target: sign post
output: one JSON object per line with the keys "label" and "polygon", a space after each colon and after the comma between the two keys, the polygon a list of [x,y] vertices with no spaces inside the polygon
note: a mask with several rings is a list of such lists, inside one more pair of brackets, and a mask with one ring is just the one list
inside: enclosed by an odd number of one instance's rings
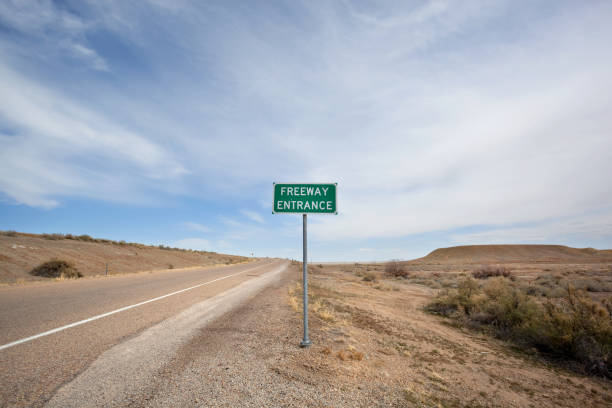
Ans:
{"label": "sign post", "polygon": [[303,229],[303,263],[302,267],[303,277],[303,338],[300,343],[300,347],[309,347],[312,343],[309,338],[308,323],[308,287],[307,264],[307,213],[337,214],[337,202],[336,197],[337,183],[317,184],[291,183],[273,183],[274,196],[273,200],[273,213],[302,213]]}
{"label": "sign post", "polygon": [[309,338],[308,321],[308,287],[307,264],[307,214],[303,214],[302,219],[303,217],[303,269],[302,267],[303,276],[303,338],[300,344],[300,347],[309,347],[312,343]]}

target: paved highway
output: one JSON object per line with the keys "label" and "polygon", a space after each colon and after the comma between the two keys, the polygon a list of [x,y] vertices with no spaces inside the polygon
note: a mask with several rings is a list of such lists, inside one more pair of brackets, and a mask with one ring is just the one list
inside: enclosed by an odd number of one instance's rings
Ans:
{"label": "paved highway", "polygon": [[99,278],[5,287],[0,287],[0,406],[42,406],[63,385],[69,382],[82,372],[104,352],[144,331],[205,301],[256,278],[278,270],[287,262],[275,260],[262,260],[238,265],[196,269],[175,270]]}

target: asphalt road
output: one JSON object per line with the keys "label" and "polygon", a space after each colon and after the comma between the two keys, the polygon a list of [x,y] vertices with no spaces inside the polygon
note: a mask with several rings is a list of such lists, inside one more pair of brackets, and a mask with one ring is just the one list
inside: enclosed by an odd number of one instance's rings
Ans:
{"label": "asphalt road", "polygon": [[[191,307],[278,267],[284,261],[272,260],[261,260],[238,265],[210,268],[166,271],[100,278],[6,287],[0,288],[0,390],[0,406],[41,406],[64,384],[72,380],[103,353],[116,345],[132,338],[147,329]],[[118,312],[31,340],[27,339],[45,332],[118,310]]]}

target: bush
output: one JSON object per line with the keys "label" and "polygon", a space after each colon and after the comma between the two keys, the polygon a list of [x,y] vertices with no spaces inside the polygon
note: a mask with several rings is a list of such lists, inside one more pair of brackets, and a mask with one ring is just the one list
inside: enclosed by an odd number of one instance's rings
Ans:
{"label": "bush", "polygon": [[372,272],[366,272],[362,275],[363,277],[363,281],[370,282],[376,282],[378,277],[377,274],[376,274]]}
{"label": "bush", "polygon": [[501,276],[506,277],[510,277],[511,273],[511,270],[505,267],[499,267],[485,266],[487,267],[482,267],[473,271],[472,276],[477,279],[486,279],[492,277],[497,277]]}
{"label": "bush", "polygon": [[86,234],[81,234],[83,235],[79,235],[76,239],[81,240],[79,241],[91,242],[95,241],[92,237]]}
{"label": "bush", "polygon": [[40,235],[43,239],[52,240],[61,240],[65,238],[65,237],[63,234],[55,233],[52,234],[44,233]]}
{"label": "bush", "polygon": [[30,271],[30,275],[52,278],[79,278],[83,276],[75,267],[72,262],[55,258],[36,267]]}
{"label": "bush", "polygon": [[406,269],[403,264],[398,261],[394,260],[387,263],[386,262],[385,269],[385,274],[386,274],[393,277],[399,277],[406,278],[410,275]]}
{"label": "bush", "polygon": [[2,231],[1,234],[5,236],[12,237],[13,237],[17,236],[17,232],[13,230],[8,230],[6,231]]}
{"label": "bush", "polygon": [[566,286],[564,298],[551,300],[540,303],[521,288],[511,284],[508,280],[499,277],[488,281],[481,289],[475,280],[469,278],[461,282],[456,290],[447,290],[442,292],[427,305],[426,310],[435,313],[456,318],[467,326],[481,328],[491,332],[498,337],[512,342],[526,348],[535,348],[546,353],[580,362],[587,372],[612,378],[612,298],[605,299],[602,303],[593,300],[584,292],[570,286]]}
{"label": "bush", "polygon": [[540,321],[534,321],[535,329],[530,340],[534,345],[542,350],[572,358],[582,363],[589,373],[605,376],[612,379],[612,323],[610,309],[607,304],[609,299],[602,304],[593,300],[584,292],[574,289],[571,285],[566,288],[566,296],[561,303],[547,302],[544,306],[545,313],[538,317]]}

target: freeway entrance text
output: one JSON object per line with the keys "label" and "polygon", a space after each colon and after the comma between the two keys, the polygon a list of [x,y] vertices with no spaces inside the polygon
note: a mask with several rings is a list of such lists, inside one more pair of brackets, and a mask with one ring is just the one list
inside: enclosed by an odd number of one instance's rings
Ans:
{"label": "freeway entrance text", "polygon": [[274,194],[273,213],[328,213],[337,214],[336,191],[337,183],[321,184],[280,183],[279,183],[274,183]]}

